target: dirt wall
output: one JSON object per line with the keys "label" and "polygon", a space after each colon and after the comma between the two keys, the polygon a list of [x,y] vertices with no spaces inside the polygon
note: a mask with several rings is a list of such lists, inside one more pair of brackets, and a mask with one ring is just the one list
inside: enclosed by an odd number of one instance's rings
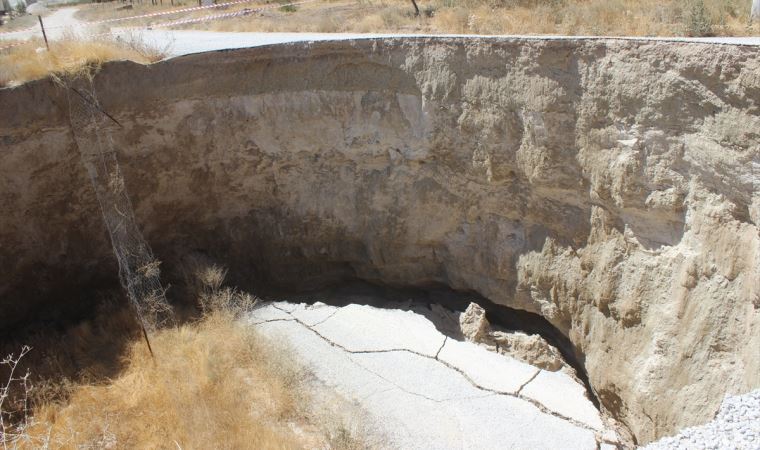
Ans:
{"label": "dirt wall", "polygon": [[[724,395],[760,387],[760,55],[755,48],[686,43],[616,41],[408,38],[293,44],[186,56],[146,67],[128,63],[109,63],[94,79],[101,104],[121,125],[111,127],[140,225],[167,270],[187,252],[204,252],[229,265],[241,279],[307,286],[349,277],[400,285],[445,284],[455,289],[474,290],[496,303],[539,313],[569,337],[584,360],[592,384],[604,406],[629,426],[641,443],[711,417]],[[78,292],[114,280],[116,272],[99,211],[69,131],[65,91],[45,80],[0,92],[0,257],[2,322],[6,327],[87,307]]]}

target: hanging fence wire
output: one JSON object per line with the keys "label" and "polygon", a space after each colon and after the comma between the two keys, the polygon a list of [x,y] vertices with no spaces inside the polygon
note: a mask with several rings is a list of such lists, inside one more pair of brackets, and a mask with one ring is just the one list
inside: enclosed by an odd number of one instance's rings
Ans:
{"label": "hanging fence wire", "polygon": [[118,264],[120,281],[143,327],[144,333],[174,323],[173,312],[166,298],[164,289],[161,283],[159,263],[154,257],[150,247],[142,235],[136,222],[110,130],[119,123],[101,108],[96,96],[92,79],[87,77],[81,77],[75,81],[66,82],[71,128],[84,166],[95,191]]}

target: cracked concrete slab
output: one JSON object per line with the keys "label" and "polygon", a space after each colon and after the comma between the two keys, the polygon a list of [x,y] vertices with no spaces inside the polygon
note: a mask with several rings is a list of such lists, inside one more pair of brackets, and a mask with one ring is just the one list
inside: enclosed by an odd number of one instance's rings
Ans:
{"label": "cracked concrete slab", "polygon": [[352,304],[341,308],[329,321],[316,326],[315,330],[328,339],[343,346],[352,351],[371,351],[395,349],[404,349],[434,357],[438,351],[444,338],[431,321],[423,316],[410,311],[377,309],[370,306]]}
{"label": "cracked concrete slab", "polygon": [[516,394],[522,386],[534,377],[539,369],[510,357],[489,351],[483,347],[466,342],[449,339],[443,347],[438,357],[442,361],[462,371],[472,382],[485,389],[498,392]]}
{"label": "cracked concrete slab", "polygon": [[558,418],[542,413],[531,404],[514,397],[493,395],[437,403],[393,391],[370,398],[372,402],[366,405],[383,423],[386,434],[386,448],[421,449],[519,449],[523,450],[538,449],[596,449],[596,441],[592,431],[575,426]]}
{"label": "cracked concrete slab", "polygon": [[[302,304],[295,305],[297,306],[289,311],[294,317],[310,326],[315,326],[327,320],[340,309],[339,308],[321,303],[316,303],[312,305]],[[282,307],[281,306],[278,302],[278,307]]]}
{"label": "cracked concrete slab", "polygon": [[[267,336],[288,341],[296,356],[311,369],[318,384],[331,388],[358,406],[365,414],[365,429],[374,434],[371,440],[382,442],[383,448],[493,448],[495,444],[500,448],[540,449],[551,448],[576,449],[596,449],[602,433],[601,420],[594,422],[599,413],[585,396],[583,388],[565,374],[543,377],[534,385],[541,372],[532,366],[489,351],[473,343],[456,341],[441,334],[429,319],[409,310],[383,309],[359,305],[351,305],[340,308],[325,305],[285,307],[278,303],[263,306],[256,311],[257,317],[273,317],[277,320],[258,322],[257,329]],[[531,388],[532,397],[522,396],[518,391]],[[580,406],[585,403],[593,410],[589,412]],[[536,390],[545,390],[543,395],[535,394]],[[266,311],[261,309],[275,309],[280,312]]]}
{"label": "cracked concrete slab", "polygon": [[449,368],[432,359],[421,357],[416,354],[405,352],[387,352],[383,353],[365,353],[352,355],[352,359],[364,368],[382,379],[390,382],[406,393],[437,402],[442,402],[477,397],[484,397],[492,394],[486,391],[475,389],[465,378],[454,376]]}
{"label": "cracked concrete slab", "polygon": [[310,331],[302,325],[294,321],[277,321],[263,323],[257,326],[258,330],[267,336],[287,341],[300,360],[312,369],[318,378],[324,385],[337,388],[355,398],[369,397],[377,392],[397,388],[391,383],[375,376],[368,376],[367,370],[354,362],[351,358],[352,354],[340,350]]}
{"label": "cracked concrete slab", "polygon": [[284,311],[288,313],[291,313],[297,309],[298,309],[306,305],[302,304],[294,303],[283,301],[278,301],[271,304],[279,310]]}
{"label": "cracked concrete slab", "polygon": [[549,409],[600,431],[604,428],[599,412],[589,401],[578,401],[585,400],[585,393],[583,387],[566,375],[560,372],[551,372],[542,370],[537,377],[525,386],[521,392],[523,396],[537,401]]}
{"label": "cracked concrete slab", "polygon": [[288,311],[277,308],[272,304],[271,304],[256,308],[249,314],[249,321],[254,324],[277,320],[294,320],[288,313]]}

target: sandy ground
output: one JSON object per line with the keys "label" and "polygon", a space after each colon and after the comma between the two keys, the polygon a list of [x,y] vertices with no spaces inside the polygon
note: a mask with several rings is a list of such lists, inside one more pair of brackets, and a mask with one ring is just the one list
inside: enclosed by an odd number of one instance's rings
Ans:
{"label": "sandy ground", "polygon": [[[69,8],[61,8],[43,16],[43,21],[48,39],[59,39],[67,33],[81,31],[85,24],[78,20],[74,16],[78,8],[73,7]],[[8,33],[0,33],[0,40],[4,39],[23,40],[42,37],[41,31],[39,26],[35,25],[33,27]]]}

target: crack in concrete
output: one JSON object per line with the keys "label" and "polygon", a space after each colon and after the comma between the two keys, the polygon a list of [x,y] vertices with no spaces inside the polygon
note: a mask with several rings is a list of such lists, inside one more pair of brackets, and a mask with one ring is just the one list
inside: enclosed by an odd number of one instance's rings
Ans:
{"label": "crack in concrete", "polygon": [[365,400],[370,397],[392,391],[398,389],[396,385],[395,384],[391,387],[386,389],[377,390],[363,396],[358,399],[361,401]]}
{"label": "crack in concrete", "polygon": [[[438,358],[438,355],[447,341],[447,335],[444,339],[444,342],[435,356],[428,355],[409,349],[365,350],[358,351],[349,349],[342,345],[331,340],[296,317],[290,312],[271,303],[272,307],[281,311],[294,318],[292,319],[274,319],[270,321],[294,321],[312,332],[329,344],[350,354],[387,353],[392,352],[405,352],[436,361],[458,373],[477,389],[496,395],[510,396],[530,403],[545,414],[550,415],[570,423],[575,426],[593,432],[597,443],[605,440],[599,434],[604,430],[598,430],[584,423],[550,409],[538,401],[521,395],[520,391],[540,373],[540,369],[514,393],[496,390],[479,385],[462,370]],[[438,403],[454,400],[464,400],[462,399],[452,399],[436,400],[419,393],[409,391],[349,357],[353,362],[364,369],[396,387],[403,392]]]}
{"label": "crack in concrete", "polygon": [[434,358],[437,360],[438,360],[440,352],[441,352],[447,342],[448,336],[444,336],[444,339],[441,345],[436,353]]}
{"label": "crack in concrete", "polygon": [[298,305],[293,303],[283,302],[289,306],[291,306],[291,309],[287,309],[283,307],[282,307],[277,308],[286,312],[291,313],[296,310]]}
{"label": "crack in concrete", "polygon": [[248,322],[252,325],[258,325],[266,323],[277,322],[287,321],[290,322],[294,321],[294,319],[283,319],[279,318],[277,319],[268,319],[255,322]]}
{"label": "crack in concrete", "polygon": [[520,386],[516,393],[517,396],[521,395],[522,390],[540,374],[541,370],[542,369],[537,369],[537,371],[524,383]]}
{"label": "crack in concrete", "polygon": [[436,399],[417,392],[411,391],[397,384],[375,371],[369,368],[357,361],[349,355],[350,360],[363,369],[373,374],[379,378],[395,387],[397,389],[410,395],[416,396],[436,403],[441,403],[452,399]]}
{"label": "crack in concrete", "polygon": [[[335,310],[325,318],[311,325],[308,325],[311,327],[315,327],[324,323],[330,319],[335,315],[336,315],[340,308],[335,308]],[[292,316],[292,313],[288,313],[291,314]]]}

